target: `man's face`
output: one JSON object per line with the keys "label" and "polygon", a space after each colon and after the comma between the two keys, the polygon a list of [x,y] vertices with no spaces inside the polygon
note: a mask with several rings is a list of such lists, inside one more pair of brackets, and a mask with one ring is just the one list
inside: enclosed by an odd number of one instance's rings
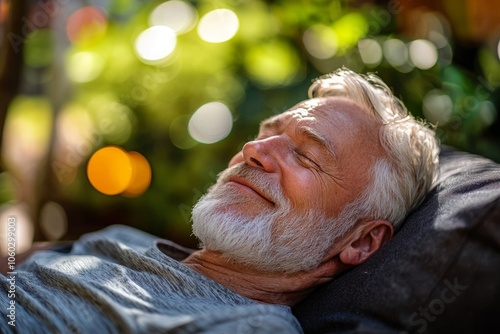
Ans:
{"label": "man's face", "polygon": [[339,221],[339,216],[345,206],[359,197],[372,180],[371,170],[375,161],[384,155],[378,139],[379,124],[357,104],[341,98],[323,98],[304,101],[286,112],[262,122],[257,138],[245,144],[242,150],[231,161],[228,168],[220,176],[218,181],[193,209],[193,230],[207,249],[219,251],[233,259],[251,265],[258,265],[264,270],[283,268],[305,270],[317,264],[329,249],[340,233],[340,225],[353,224],[353,221]]}

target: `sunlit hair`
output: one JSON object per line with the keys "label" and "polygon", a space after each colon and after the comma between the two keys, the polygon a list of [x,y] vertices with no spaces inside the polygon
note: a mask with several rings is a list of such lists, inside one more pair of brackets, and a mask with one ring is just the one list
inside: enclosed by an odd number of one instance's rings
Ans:
{"label": "sunlit hair", "polygon": [[410,115],[402,102],[397,98],[380,78],[373,74],[361,75],[345,68],[341,68],[334,72],[316,79],[309,89],[309,98],[335,96],[347,98],[356,102],[373,114],[382,126],[379,135],[380,141],[389,158],[376,161],[374,167],[373,182],[363,195],[345,209],[351,212],[351,216],[370,219],[384,219],[390,221],[396,228],[401,223],[409,212],[421,203],[437,177],[438,171],[438,163],[439,145],[434,132],[429,126]]}

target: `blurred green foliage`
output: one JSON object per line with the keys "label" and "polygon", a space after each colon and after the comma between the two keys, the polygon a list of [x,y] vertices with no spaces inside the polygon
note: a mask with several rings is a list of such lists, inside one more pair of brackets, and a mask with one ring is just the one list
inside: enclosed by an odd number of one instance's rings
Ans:
{"label": "blurred green foliage", "polygon": [[[444,44],[436,44],[437,60],[429,69],[419,69],[403,57],[403,65],[395,66],[383,58],[364,64],[359,41],[365,39],[374,40],[385,53],[386,40],[397,39],[406,45],[416,38],[399,34],[394,13],[387,6],[368,3],[358,5],[342,0],[317,1],[202,0],[189,2],[197,10],[198,20],[213,9],[224,8],[234,11],[239,20],[238,32],[232,39],[221,43],[210,43],[201,39],[195,27],[186,33],[178,35],[174,51],[161,62],[142,62],[133,46],[140,33],[149,27],[149,15],[162,1],[113,0],[100,5],[104,21],[95,18],[69,38],[66,31],[71,14],[84,7],[92,5],[91,1],[71,2],[53,18],[52,28],[36,29],[26,40],[23,96],[59,96],[53,90],[62,85],[66,87],[61,107],[55,107],[59,118],[66,118],[68,123],[54,123],[53,131],[60,126],[73,133],[81,132],[82,143],[51,150],[49,160],[54,174],[49,196],[66,206],[71,223],[81,221],[78,215],[100,220],[99,224],[126,223],[166,237],[188,240],[190,208],[244,143],[254,136],[261,119],[281,112],[307,97],[307,89],[312,79],[344,65],[358,72],[377,72],[402,99],[414,115],[425,118],[423,102],[442,113],[432,116],[439,121],[437,131],[443,143],[481,154],[500,161],[497,112],[500,77],[499,55],[491,47],[478,45],[477,61],[468,68],[453,62],[452,52],[460,52],[452,36],[443,32]],[[85,173],[86,163],[92,152],[109,143],[140,152],[149,160],[153,171],[153,180],[148,192],[137,198],[102,195],[90,186]],[[201,144],[192,139],[186,129],[190,117],[200,106],[213,101],[221,101],[232,111],[234,122],[230,136],[214,144]],[[2,175],[0,199],[5,200],[12,188]],[[307,30],[313,35],[309,48],[305,38]],[[60,132],[56,132],[54,146],[61,139]],[[78,125],[68,130],[70,122]]]}

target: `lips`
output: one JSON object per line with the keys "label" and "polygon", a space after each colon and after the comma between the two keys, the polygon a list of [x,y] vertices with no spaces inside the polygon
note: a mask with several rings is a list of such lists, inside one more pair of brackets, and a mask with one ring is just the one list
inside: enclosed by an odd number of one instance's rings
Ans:
{"label": "lips", "polygon": [[247,180],[241,177],[237,176],[231,176],[228,181],[228,183],[231,183],[241,189],[245,191],[254,193],[261,197],[268,202],[273,205],[275,205],[275,203],[268,198],[263,192],[252,184]]}

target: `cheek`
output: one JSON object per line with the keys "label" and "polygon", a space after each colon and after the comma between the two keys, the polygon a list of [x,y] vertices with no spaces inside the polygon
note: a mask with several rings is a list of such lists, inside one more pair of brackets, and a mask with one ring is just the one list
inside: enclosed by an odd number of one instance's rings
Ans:
{"label": "cheek", "polygon": [[243,154],[242,152],[238,152],[230,161],[228,165],[230,167],[235,165],[244,161]]}
{"label": "cheek", "polygon": [[337,216],[340,212],[346,202],[346,194],[343,189],[337,185],[331,180],[329,180],[314,172],[308,171],[303,172],[295,171],[288,180],[284,186],[285,191],[288,198],[291,202],[293,208],[302,211],[313,210],[317,210],[328,216]]}
{"label": "cheek", "polygon": [[292,170],[288,172],[288,177],[284,177],[283,187],[294,208],[306,210],[313,208],[317,208],[322,202],[321,194],[325,192],[323,186],[313,172],[305,170]]}

